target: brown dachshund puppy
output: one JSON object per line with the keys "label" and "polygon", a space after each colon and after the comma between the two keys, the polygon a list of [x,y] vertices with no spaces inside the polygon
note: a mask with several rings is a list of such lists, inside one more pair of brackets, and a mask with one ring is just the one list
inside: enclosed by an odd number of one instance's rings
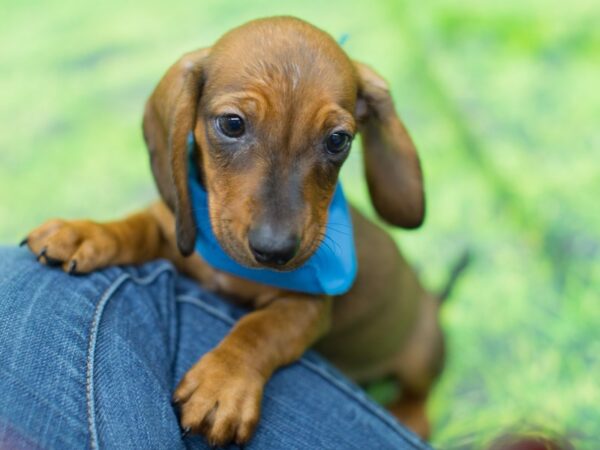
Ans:
{"label": "brown dachshund puppy", "polygon": [[[389,409],[423,437],[429,433],[423,404],[443,362],[442,337],[437,319],[438,300],[424,290],[392,239],[379,227],[352,209],[359,272],[351,291],[338,298],[310,296],[244,280],[211,268],[194,249],[197,231],[188,186],[187,135],[192,130],[196,143],[196,165],[210,199],[209,213],[215,236],[230,256],[244,266],[290,270],[303,264],[321,243],[327,221],[328,206],[354,134],[361,132],[366,176],[374,208],[388,223],[405,228],[417,228],[424,218],[424,198],[421,172],[415,147],[395,111],[386,82],[367,66],[351,60],[328,34],[300,20],[284,17],[252,21],[225,34],[213,47],[187,53],[168,70],[147,102],[143,123],[144,135],[150,154],[152,170],[162,198],[147,209],[121,220],[107,223],[53,220],[30,232],[26,243],[43,263],[62,264],[64,271],[86,273],[113,264],[138,264],[157,258],[166,258],[205,287],[255,308],[238,322],[224,340],[188,371],[173,395],[181,407],[181,427],[204,435],[213,444],[248,442],[259,419],[262,393],[266,382],[275,370],[296,360],[312,345],[358,383],[391,376],[401,383],[403,393]],[[336,144],[331,152],[327,143],[333,139]]]}

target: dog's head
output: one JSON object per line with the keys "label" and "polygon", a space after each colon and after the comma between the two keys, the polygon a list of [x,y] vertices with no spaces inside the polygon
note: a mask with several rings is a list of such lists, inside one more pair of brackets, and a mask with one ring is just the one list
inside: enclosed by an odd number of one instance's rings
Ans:
{"label": "dog's head", "polygon": [[178,246],[184,256],[194,251],[196,230],[187,182],[188,177],[187,136],[192,131],[197,145],[197,166],[210,199],[209,213],[214,234],[231,258],[248,267],[271,267],[290,271],[305,262],[317,248],[325,233],[328,207],[336,185],[340,168],[347,156],[354,136],[359,130],[362,134],[366,175],[372,201],[379,214],[390,223],[407,228],[419,227],[424,217],[424,200],[418,156],[410,138],[396,114],[386,83],[368,67],[350,60],[333,39],[322,31],[298,19],[280,17],[253,21],[227,33],[213,47],[186,54],[169,69],[147,102],[143,125],[145,139],[150,152],[153,172],[161,195],[175,214]]}

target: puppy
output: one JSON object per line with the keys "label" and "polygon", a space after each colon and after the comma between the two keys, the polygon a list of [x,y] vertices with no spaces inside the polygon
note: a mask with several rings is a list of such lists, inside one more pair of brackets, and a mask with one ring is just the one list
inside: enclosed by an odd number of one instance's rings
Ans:
{"label": "puppy", "polygon": [[214,236],[227,255],[241,266],[286,272],[301,268],[325,241],[329,208],[337,186],[338,173],[349,152],[352,139],[358,132],[362,136],[366,180],[375,210],[387,223],[404,228],[419,228],[425,215],[423,184],[417,151],[395,110],[386,82],[370,68],[349,58],[329,35],[301,20],[284,16],[252,21],[227,33],[212,46],[183,55],[165,74],[146,104],[142,128],[161,199],[146,209],[119,221],[105,222],[51,220],[31,232],[25,241],[42,263],[59,264],[69,273],[85,273],[113,264],[137,264],[158,258],[168,259],[207,288],[253,308],[215,349],[203,356],[184,376],[172,397],[181,406],[181,425],[184,430],[203,434],[211,444],[246,443],[258,423],[264,385],[275,370],[296,360],[312,345],[359,384],[383,377],[394,377],[402,387],[401,396],[389,406],[392,413],[424,437],[429,433],[424,407],[427,394],[443,364],[443,344],[437,317],[438,299],[426,292],[388,234],[353,208],[351,214],[358,270],[350,291],[338,296],[308,294],[247,279],[216,268],[195,250],[199,232],[190,193],[189,171],[193,168],[209,199],[208,214]]}

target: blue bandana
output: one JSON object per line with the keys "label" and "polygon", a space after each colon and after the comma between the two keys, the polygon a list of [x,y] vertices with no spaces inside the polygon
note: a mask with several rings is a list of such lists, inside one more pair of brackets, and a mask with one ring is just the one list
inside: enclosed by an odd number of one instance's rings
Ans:
{"label": "blue bandana", "polygon": [[208,211],[209,199],[206,191],[200,183],[196,167],[192,157],[195,148],[194,135],[190,133],[188,140],[188,152],[190,156],[189,185],[196,225],[198,229],[195,250],[214,268],[239,277],[288,290],[317,295],[340,295],[345,293],[351,288],[356,276],[357,264],[352,223],[348,206],[340,182],[336,187],[329,209],[325,238],[312,256],[300,267],[294,270],[285,272],[266,268],[251,268],[243,266],[232,259],[222,248],[213,232]]}

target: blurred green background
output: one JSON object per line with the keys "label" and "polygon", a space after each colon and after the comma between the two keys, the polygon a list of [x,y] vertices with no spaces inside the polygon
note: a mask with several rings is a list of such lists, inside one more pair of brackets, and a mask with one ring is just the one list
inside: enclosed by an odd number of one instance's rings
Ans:
{"label": "blurred green background", "polygon": [[[448,365],[429,406],[434,426],[433,444],[445,449],[480,448],[501,431],[532,428],[568,435],[580,448],[600,449],[600,79],[600,7],[597,0],[508,0],[501,2],[468,0],[392,1],[156,1],[134,2],[107,0],[101,2],[2,0],[0,12],[0,243],[16,244],[31,228],[51,217],[110,219],[144,206],[156,196],[139,127],[144,101],[166,69],[183,52],[210,44],[225,31],[252,18],[280,14],[298,15],[337,36],[350,35],[344,47],[352,57],[369,63],[390,81],[397,107],[419,148],[426,177],[428,216],[425,227],[413,232],[394,231],[400,244],[432,290],[440,287],[453,261],[468,247],[475,259],[441,313],[449,345]],[[360,169],[360,148],[357,144],[342,176],[351,199],[371,214]]]}

